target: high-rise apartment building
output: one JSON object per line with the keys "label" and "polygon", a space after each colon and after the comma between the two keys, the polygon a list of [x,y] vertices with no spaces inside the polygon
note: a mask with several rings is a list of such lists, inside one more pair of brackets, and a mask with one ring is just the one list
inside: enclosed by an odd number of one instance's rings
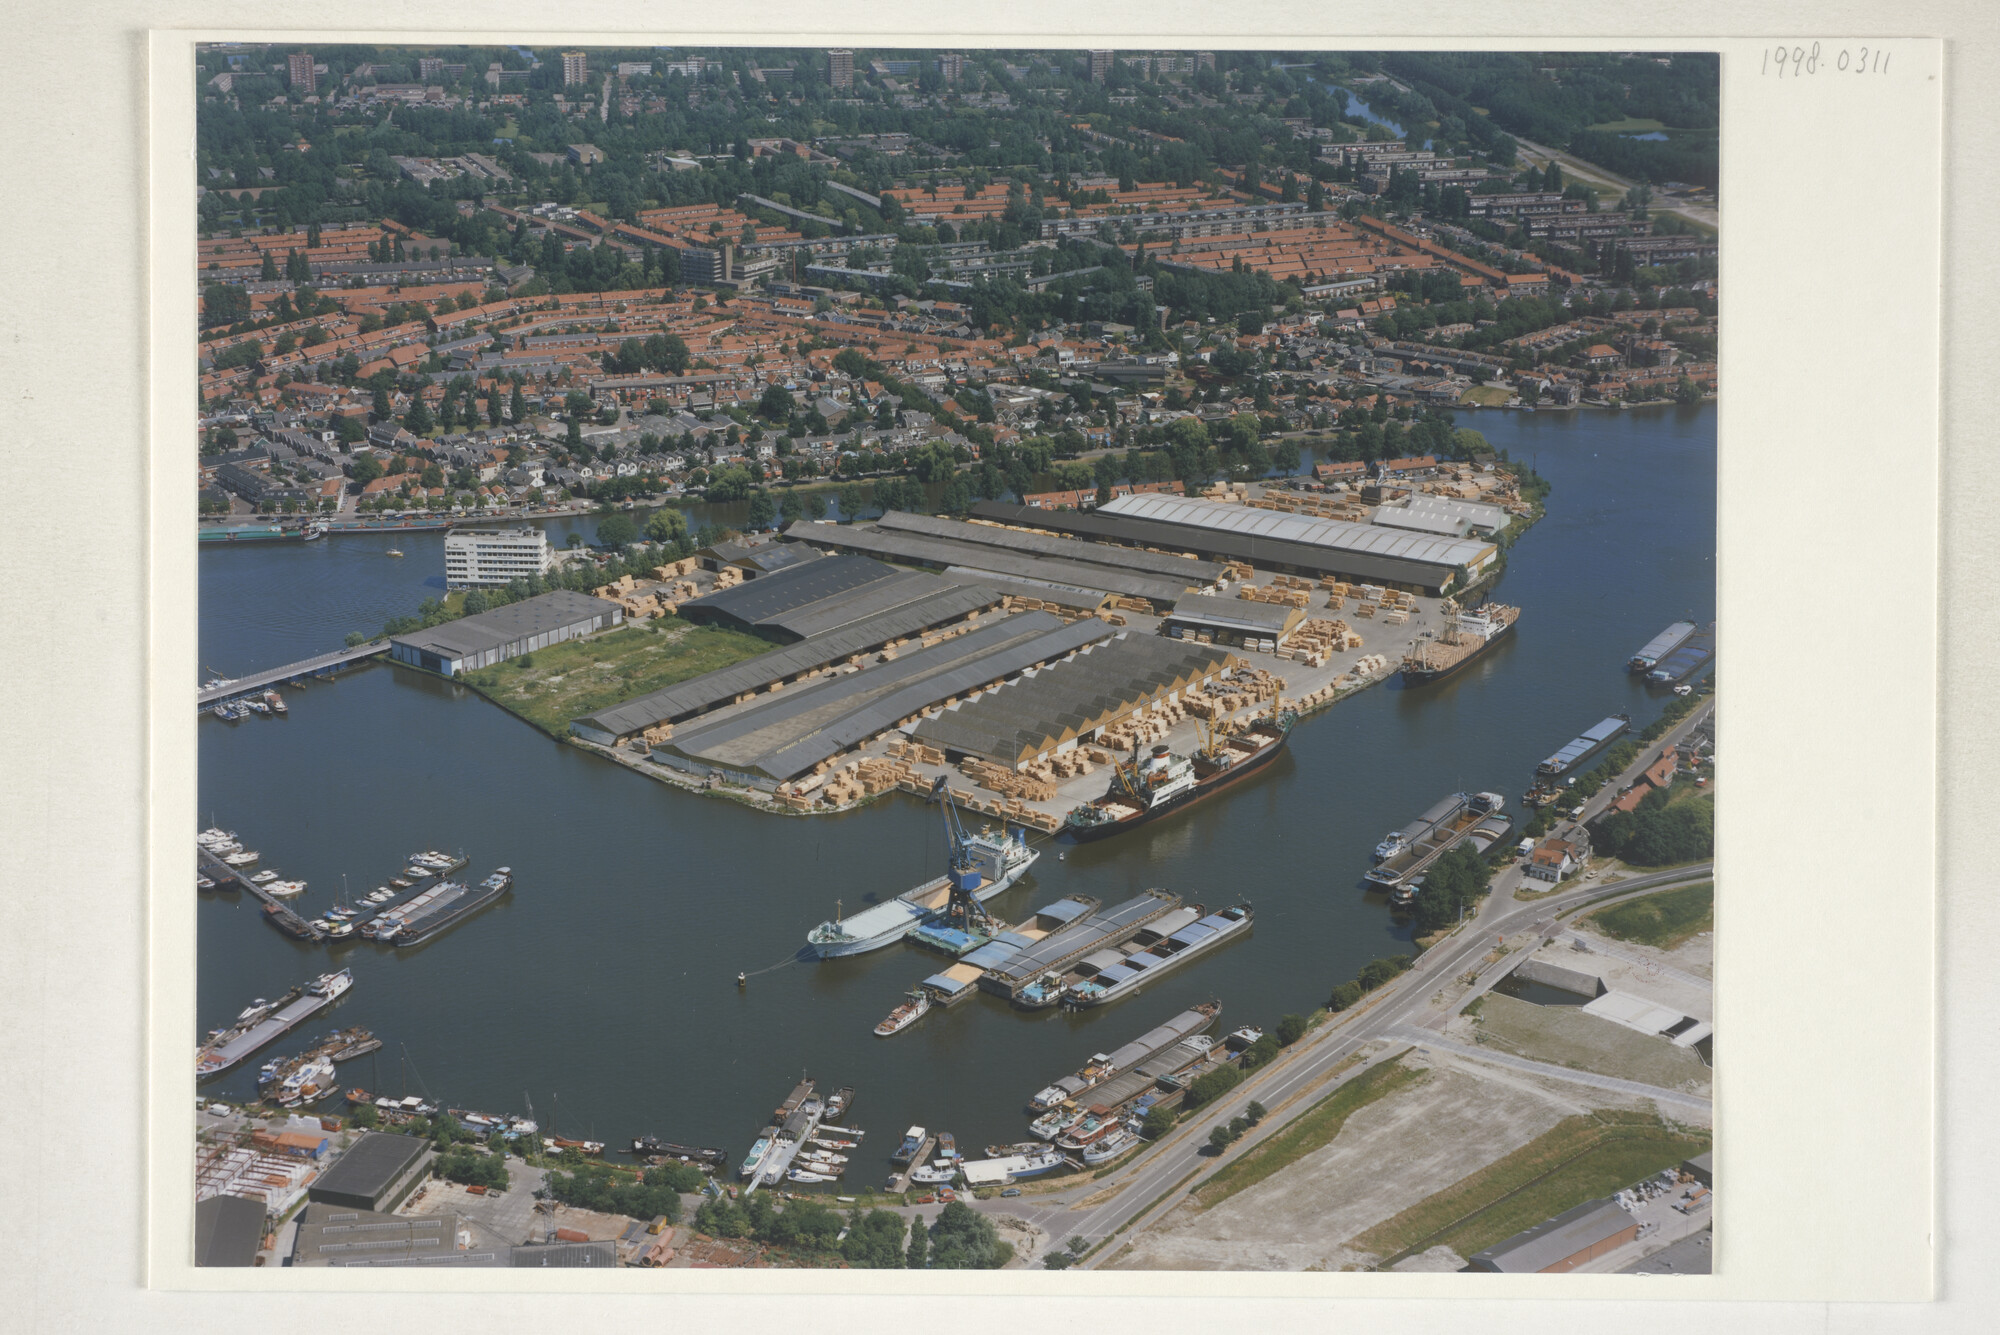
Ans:
{"label": "high-rise apartment building", "polygon": [[310,52],[301,52],[288,55],[287,62],[289,85],[295,91],[309,94],[315,91],[315,60]]}
{"label": "high-rise apartment building", "polygon": [[829,61],[829,81],[832,88],[839,89],[849,89],[853,88],[854,72],[853,50],[849,49],[830,49],[828,53]]}
{"label": "high-rise apartment building", "polygon": [[946,83],[956,83],[962,78],[967,58],[962,54],[955,53],[942,55],[939,60],[939,72]]}
{"label": "high-rise apartment building", "polygon": [[565,51],[561,55],[564,86],[572,86],[586,83],[588,79],[588,69],[587,54],[582,51]]}
{"label": "high-rise apartment building", "polygon": [[1112,66],[1115,52],[1109,50],[1091,50],[1088,52],[1089,60],[1090,79],[1094,82],[1104,82]]}
{"label": "high-rise apartment building", "polygon": [[554,558],[543,529],[530,525],[517,528],[480,528],[455,530],[447,534],[445,542],[446,584],[449,589],[504,585],[514,580],[547,574]]}
{"label": "high-rise apartment building", "polygon": [[420,57],[418,63],[419,80],[427,83],[442,76],[445,64],[442,58],[432,57]]}

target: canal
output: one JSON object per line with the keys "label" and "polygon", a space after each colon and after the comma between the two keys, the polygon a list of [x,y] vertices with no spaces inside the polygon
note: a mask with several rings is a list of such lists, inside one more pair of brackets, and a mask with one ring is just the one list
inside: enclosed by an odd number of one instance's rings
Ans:
{"label": "canal", "polygon": [[[1275,766],[1228,797],[1153,827],[1058,855],[1052,843],[1030,877],[993,905],[1009,919],[1069,893],[1113,902],[1158,884],[1213,907],[1247,898],[1257,909],[1254,932],[1119,1004],[1078,1015],[1016,1013],[983,994],[885,1041],[870,1032],[905,990],[942,963],[907,945],[829,964],[787,963],[817,921],[937,874],[943,850],[937,814],[901,794],[849,815],[785,819],[670,789],[547,737],[453,684],[385,664],[289,693],[290,717],[200,721],[199,815],[236,831],[285,875],[310,882],[298,908],[322,912],[345,883],[358,894],[385,882],[420,848],[464,850],[475,876],[508,864],[517,884],[510,897],[422,948],[400,953],[359,940],[309,947],[270,930],[246,896],[204,894],[197,905],[199,1029],[333,965],[353,968],[356,984],[328,1022],[274,1045],[273,1056],[336,1024],[374,1029],[385,1049],[342,1068],[342,1082],[493,1112],[521,1112],[526,1098],[557,1133],[626,1143],[639,1132],[742,1152],[801,1071],[859,1091],[852,1119],[887,1150],[907,1124],[950,1130],[968,1147],[1024,1138],[1028,1094],[1192,1003],[1218,997],[1223,1030],[1309,1009],[1372,958],[1408,950],[1407,934],[1356,883],[1381,835],[1455,789],[1495,789],[1515,805],[1540,759],[1608,713],[1627,712],[1643,728],[1664,701],[1623,672],[1624,659],[1672,619],[1715,616],[1715,409],[1665,406],[1624,413],[1466,413],[1461,420],[1552,481],[1548,516],[1518,543],[1496,595],[1525,609],[1517,634],[1459,679],[1411,692],[1389,682],[1305,723]],[[201,663],[230,676],[303,658],[442,592],[442,534],[402,533],[200,552]],[[251,1095],[257,1060],[203,1088],[224,1099]],[[859,1186],[888,1165],[871,1153],[856,1165]]]}

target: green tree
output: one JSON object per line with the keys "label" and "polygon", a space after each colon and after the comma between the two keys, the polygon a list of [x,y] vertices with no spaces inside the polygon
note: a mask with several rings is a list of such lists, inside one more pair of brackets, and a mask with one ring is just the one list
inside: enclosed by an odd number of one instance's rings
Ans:
{"label": "green tree", "polygon": [[655,512],[647,521],[644,532],[648,540],[672,548],[677,559],[685,556],[694,550],[685,514],[677,508],[667,507]]}
{"label": "green tree", "polygon": [[1289,1046],[1305,1034],[1310,1026],[1306,1016],[1293,1013],[1282,1016],[1275,1031],[1279,1046]]}
{"label": "green tree", "polygon": [[1005,1261],[996,1227],[992,1220],[958,1200],[945,1205],[932,1229],[932,1267],[943,1269],[995,1269]]}
{"label": "green tree", "polygon": [[768,492],[760,489],[750,497],[746,519],[746,523],[753,530],[760,530],[770,526],[775,516],[776,508]]}
{"label": "green tree", "polygon": [[908,1228],[902,1217],[888,1210],[876,1209],[853,1219],[847,1238],[840,1243],[841,1254],[850,1266],[857,1268],[902,1268],[905,1263],[905,1236]]}
{"label": "green tree", "polygon": [[615,513],[599,519],[596,531],[598,544],[621,550],[638,539],[638,527],[629,516],[622,513]]}
{"label": "green tree", "polygon": [[912,1221],[909,1240],[905,1256],[905,1268],[916,1269],[928,1268],[928,1261],[930,1238],[928,1231],[920,1218]]}
{"label": "green tree", "polygon": [[510,420],[516,424],[526,423],[527,417],[527,404],[521,387],[517,382],[512,389],[509,407]]}
{"label": "green tree", "polygon": [[1158,1140],[1172,1130],[1175,1124],[1175,1114],[1169,1109],[1155,1107],[1148,1110],[1142,1125],[1142,1132],[1149,1140]]}
{"label": "green tree", "polygon": [[1208,1138],[1209,1145],[1216,1153],[1220,1154],[1233,1141],[1234,1137],[1227,1126],[1218,1124],[1212,1128]]}
{"label": "green tree", "polygon": [[842,522],[853,522],[866,506],[864,489],[857,483],[848,483],[841,486],[836,494]]}

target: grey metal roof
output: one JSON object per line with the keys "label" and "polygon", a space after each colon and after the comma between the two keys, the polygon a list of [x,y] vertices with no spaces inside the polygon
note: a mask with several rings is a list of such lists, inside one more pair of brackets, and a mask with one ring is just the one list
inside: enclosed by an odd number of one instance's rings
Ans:
{"label": "grey metal roof", "polygon": [[[791,619],[818,604],[881,582],[897,580],[902,573],[865,557],[842,557],[831,560],[808,561],[681,604],[681,615],[701,620],[701,613],[712,613],[747,625],[791,630]],[[813,632],[795,631],[802,638]]]}
{"label": "grey metal roof", "polygon": [[961,567],[950,567],[939,573],[948,582],[975,585],[990,588],[999,593],[1039,600],[1084,613],[1094,612],[1103,605],[1109,594],[1101,590],[1080,591],[974,571]]}
{"label": "grey metal roof", "polygon": [[1421,509],[1407,509],[1386,505],[1378,508],[1370,521],[1377,526],[1458,539],[1464,538],[1471,527],[1470,521],[1462,516],[1439,513]]}
{"label": "grey metal roof", "polygon": [[261,1242],[266,1211],[261,1203],[230,1195],[219,1195],[199,1201],[195,1207],[194,1264],[198,1266],[254,1266]]}
{"label": "grey metal roof", "polygon": [[1068,624],[1047,613],[1032,612],[997,621],[931,647],[903,655],[890,663],[804,686],[713,721],[691,726],[655,751],[701,763],[784,782],[948,697],[964,694],[1116,632],[1095,619]]}
{"label": "grey metal roof", "polygon": [[1269,635],[1284,634],[1303,613],[1286,605],[1205,594],[1191,594],[1178,599],[1169,619],[1240,630],[1250,630]]}
{"label": "grey metal roof", "polygon": [[1288,566],[1297,570],[1356,579],[1435,588],[1457,571],[1455,567],[1355,551],[1343,551],[1269,537],[1200,529],[1106,514],[1100,509],[1092,512],[1052,511],[995,502],[977,502],[971,511],[975,516],[1043,528],[1109,542],[1123,542],[1194,551],[1263,566]]}
{"label": "grey metal roof", "polygon": [[1129,936],[1148,919],[1178,905],[1178,896],[1154,889],[1112,907],[1089,914],[989,970],[995,978],[1022,985],[1041,974],[1063,966],[1084,955]]}
{"label": "grey metal roof", "polygon": [[1065,898],[1036,911],[1036,916],[1052,918],[1064,922],[1072,921],[1090,911],[1091,906],[1069,898]]}
{"label": "grey metal roof", "polygon": [[676,721],[733,700],[739,695],[760,690],[777,681],[819,668],[937,625],[949,623],[998,602],[998,594],[976,585],[942,586],[927,596],[835,630],[825,632],[578,719],[578,723],[624,738],[665,722]]}
{"label": "grey metal roof", "polygon": [[1373,526],[1202,499],[1152,493],[1121,496],[1097,508],[1099,514],[1279,539],[1314,546],[1364,552],[1451,566],[1464,566],[1482,558],[1492,545],[1488,543],[1389,531]]}
{"label": "grey metal roof", "polygon": [[615,1268],[617,1264],[616,1245],[611,1239],[576,1243],[536,1244],[516,1246],[509,1250],[509,1265],[513,1268]]}
{"label": "grey metal roof", "polygon": [[620,611],[617,604],[569,590],[558,590],[409,634],[392,637],[393,642],[410,645],[445,657],[458,658]]}
{"label": "grey metal roof", "polygon": [[989,523],[974,523],[890,510],[874,521],[874,527],[998,547],[1013,551],[1084,562],[1185,581],[1189,585],[1213,584],[1227,573],[1223,565],[1186,556],[1081,542],[1042,531],[1022,531]]}
{"label": "grey metal roof", "polygon": [[314,1200],[324,1193],[363,1196],[374,1196],[395,1181],[427,1148],[427,1142],[419,1138],[384,1132],[366,1132],[345,1151],[335,1163],[320,1176],[311,1189]]}
{"label": "grey metal roof", "polygon": [[947,751],[983,756],[1009,766],[1098,728],[1163,693],[1223,669],[1231,655],[1224,649],[1126,632],[1104,644],[922,721],[911,733],[916,740]]}
{"label": "grey metal roof", "polygon": [[1203,580],[1172,578],[1065,557],[1045,556],[1004,547],[863,525],[803,522],[789,528],[788,535],[843,551],[860,552],[887,560],[964,570],[976,578],[991,575],[1078,590],[1099,590],[1169,603]]}
{"label": "grey metal roof", "polygon": [[1476,1269],[1506,1273],[1539,1273],[1637,1224],[1635,1219],[1610,1199],[1592,1200],[1520,1233],[1469,1258]]}

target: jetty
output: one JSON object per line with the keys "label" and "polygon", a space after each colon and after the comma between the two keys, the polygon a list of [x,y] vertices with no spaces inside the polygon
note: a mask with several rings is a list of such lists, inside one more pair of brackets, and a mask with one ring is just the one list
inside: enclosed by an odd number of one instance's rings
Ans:
{"label": "jetty", "polygon": [[202,688],[198,695],[198,708],[205,710],[217,702],[309,676],[326,675],[388,652],[390,645],[388,639],[379,639],[365,644],[320,655],[260,673],[228,680],[216,686]]}
{"label": "jetty", "polygon": [[294,911],[291,907],[214,854],[198,846],[198,859],[200,872],[215,880],[218,888],[234,887],[247,891],[265,905],[265,917],[280,930],[295,938],[316,943],[326,939],[328,934]]}

